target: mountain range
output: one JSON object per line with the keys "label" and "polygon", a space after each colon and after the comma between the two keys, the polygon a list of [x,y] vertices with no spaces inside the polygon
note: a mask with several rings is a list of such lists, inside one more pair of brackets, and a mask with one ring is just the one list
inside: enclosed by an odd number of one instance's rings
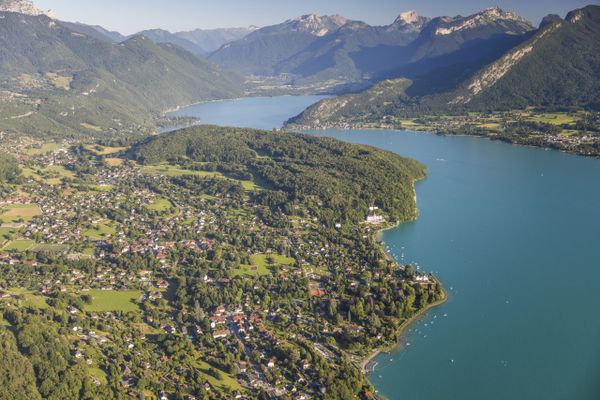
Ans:
{"label": "mountain range", "polygon": [[168,108],[200,101],[236,97],[242,94],[241,81],[237,75],[223,71],[213,63],[199,58],[174,44],[157,44],[143,36],[136,36],[117,44],[71,30],[43,14],[27,14],[12,12],[0,12],[0,92],[2,131],[72,135],[85,133],[146,131],[154,127],[154,118]]}
{"label": "mountain range", "polygon": [[343,90],[362,88],[367,90],[321,101],[293,120],[296,125],[325,125],[377,121],[393,115],[491,110],[537,106],[557,108],[566,106],[595,107],[599,104],[600,51],[599,6],[590,6],[571,12],[565,19],[548,15],[537,29],[517,14],[494,7],[468,16],[426,18],[411,12],[403,12],[390,25],[374,26],[337,15],[325,16],[308,14],[273,26],[170,33],[159,28],[128,37],[97,26],[58,21],[50,12],[38,9],[28,0],[0,0],[0,117],[4,130],[70,134],[148,130],[165,109],[193,102],[236,97],[253,91],[249,82],[265,80],[269,90],[290,90],[303,86],[311,91],[344,94]]}
{"label": "mountain range", "polygon": [[[428,74],[412,79],[406,76],[382,81],[363,92],[325,100],[312,106],[296,117],[289,121],[289,125],[304,126],[334,126],[370,123],[380,123],[391,116],[416,116],[429,113],[508,110],[534,106],[555,109],[579,107],[600,109],[600,15],[600,6],[588,6],[570,13],[563,19],[557,16],[546,17],[538,29],[521,36],[523,40],[486,64],[438,90],[425,90],[426,85],[421,82]],[[446,79],[454,75],[439,68],[440,77]]]}
{"label": "mountain range", "polygon": [[225,45],[208,57],[222,66],[245,74],[260,75],[279,75],[284,74],[293,76],[296,84],[337,80],[341,82],[374,81],[389,77],[418,75],[443,67],[449,70],[449,65],[456,65],[454,69],[476,68],[499,56],[505,51],[525,40],[534,27],[516,14],[495,8],[491,8],[467,17],[442,17],[431,19],[419,16],[414,12],[401,13],[392,24],[384,26],[372,26],[360,21],[351,21],[339,16],[326,16],[308,15],[276,25],[259,29],[240,40]]}
{"label": "mountain range", "polygon": [[137,33],[145,36],[158,43],[174,43],[191,52],[198,55],[205,56],[217,50],[225,44],[241,39],[257,29],[256,27],[250,27],[246,28],[239,28],[201,29],[171,33],[161,29],[148,30]]}
{"label": "mountain range", "polygon": [[119,43],[129,38],[142,35],[157,43],[170,43],[175,44],[192,53],[201,56],[205,56],[217,50],[225,44],[242,38],[257,29],[256,27],[240,28],[198,29],[190,31],[184,31],[172,33],[163,29],[153,29],[145,30],[129,36],[125,36],[118,32],[108,30],[100,26],[69,22],[60,21],[59,23],[73,31],[92,36],[100,40],[104,40]]}

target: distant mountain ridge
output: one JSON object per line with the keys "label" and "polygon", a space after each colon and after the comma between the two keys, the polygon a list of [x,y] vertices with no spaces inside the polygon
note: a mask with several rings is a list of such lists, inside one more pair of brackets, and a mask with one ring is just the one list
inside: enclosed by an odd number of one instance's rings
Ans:
{"label": "distant mountain ridge", "polygon": [[269,75],[276,74],[276,65],[286,60],[306,48],[315,40],[325,36],[335,31],[348,22],[345,18],[338,16],[318,16],[314,14],[308,14],[295,19],[288,20],[280,24],[266,27],[256,30],[240,40],[226,44],[210,56],[209,58],[224,67],[249,75]]}
{"label": "distant mountain ridge", "polygon": [[217,50],[225,44],[241,39],[259,28],[255,26],[248,26],[250,27],[227,28],[205,29],[198,29],[190,31],[184,31],[176,32],[175,35],[196,45],[202,54],[208,54]]}
{"label": "distant mountain ridge", "polygon": [[[414,11],[401,13],[390,25],[372,26],[363,22],[348,20],[339,16],[324,16],[308,15],[276,25],[259,29],[241,40],[227,44],[208,57],[226,68],[253,75],[292,75],[296,84],[332,81],[349,82],[372,81],[409,74],[409,68],[403,68],[421,62],[417,73],[423,73],[454,61],[447,55],[469,50],[473,66],[468,68],[477,68],[526,38],[526,34],[534,30],[533,26],[513,12],[507,12],[497,8],[491,8],[466,17],[441,17],[432,19],[420,16]],[[499,49],[495,54],[493,48]]]}
{"label": "distant mountain ridge", "polygon": [[116,44],[71,30],[44,15],[33,16],[11,12],[0,12],[0,37],[0,118],[3,130],[40,134],[71,135],[147,131],[153,128],[154,118],[168,108],[200,101],[236,97],[242,94],[241,82],[237,76],[225,72],[211,62],[200,59],[174,44],[157,44],[140,35]]}
{"label": "distant mountain ridge", "polygon": [[600,109],[600,17],[600,6],[588,6],[569,13],[564,20],[556,16],[545,18],[538,29],[526,36],[526,40],[506,50],[503,54],[462,79],[452,87],[416,95],[413,88],[419,81],[403,78],[386,80],[361,93],[324,100],[310,107],[298,116],[290,120],[290,125],[303,126],[339,126],[369,123],[380,123],[391,117],[416,116],[429,113],[440,113],[474,111],[491,111],[517,109],[533,106],[554,109],[577,107]]}
{"label": "distant mountain ridge", "polygon": [[134,35],[143,35],[157,43],[173,43],[197,55],[205,56],[218,49],[225,44],[242,38],[254,31],[253,27],[247,28],[228,28],[204,30],[202,29],[197,29],[193,31],[185,31],[172,33],[168,31],[160,29],[141,31]]}
{"label": "distant mountain ridge", "polygon": [[204,56],[219,49],[223,45],[230,42],[241,39],[258,28],[252,26],[247,28],[230,28],[206,29],[198,29],[191,31],[182,31],[173,33],[163,29],[152,29],[141,31],[129,36],[125,36],[118,32],[108,30],[100,26],[69,22],[59,21],[62,25],[74,31],[94,37],[98,39],[118,43],[132,37],[142,35],[157,43],[172,43],[177,45],[196,55]]}
{"label": "distant mountain ridge", "polygon": [[118,32],[114,31],[110,31],[98,25],[89,25],[77,22],[71,22],[59,21],[60,24],[73,31],[81,33],[95,38],[101,40],[109,41],[114,43],[118,43],[123,41],[127,39],[127,37]]}

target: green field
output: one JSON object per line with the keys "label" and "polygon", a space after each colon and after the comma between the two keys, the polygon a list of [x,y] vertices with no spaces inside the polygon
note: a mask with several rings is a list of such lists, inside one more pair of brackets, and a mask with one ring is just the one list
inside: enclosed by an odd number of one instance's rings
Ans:
{"label": "green field", "polygon": [[271,274],[271,269],[270,267],[278,265],[290,265],[296,261],[292,258],[275,254],[256,254],[250,256],[251,265],[240,264],[239,268],[233,270],[233,273],[238,276],[265,276]]}
{"label": "green field", "polygon": [[75,177],[74,173],[63,166],[56,165],[51,167],[33,169],[29,168],[22,168],[22,175],[26,178],[32,178],[36,180],[42,181],[50,185],[58,185],[62,183],[63,179],[71,179]]}
{"label": "green field", "polygon": [[232,391],[243,391],[242,387],[236,379],[231,375],[221,370],[215,369],[220,372],[220,379],[218,379],[207,373],[212,368],[211,365],[201,360],[197,360],[197,366],[203,376],[212,386]]}
{"label": "green field", "polygon": [[[213,172],[203,171],[199,171],[184,169],[176,166],[164,164],[160,164],[158,165],[153,165],[143,166],[141,169],[142,173],[149,175],[162,175],[170,177],[194,175],[195,176],[228,179],[235,180],[225,176],[217,171]],[[254,190],[259,187],[252,181],[234,180],[241,183],[242,187],[246,190]]]}
{"label": "green field", "polygon": [[0,245],[4,244],[8,240],[12,239],[13,235],[18,231],[16,228],[6,228],[0,227]]}
{"label": "green field", "polygon": [[100,384],[105,385],[108,383],[107,376],[106,372],[100,368],[98,367],[88,367],[89,374],[100,382]]}
{"label": "green field", "polygon": [[99,192],[107,192],[111,191],[114,187],[114,186],[109,184],[106,184],[102,185],[91,185],[87,186],[88,189]]}
{"label": "green field", "polygon": [[25,149],[24,153],[31,156],[49,153],[54,151],[60,149],[62,146],[56,143],[45,143],[38,147],[32,147]]}
{"label": "green field", "polygon": [[83,235],[89,239],[93,241],[97,241],[104,240],[108,238],[116,233],[116,229],[114,225],[106,223],[101,223],[96,226],[84,232]]}
{"label": "green field", "polygon": [[154,203],[148,205],[148,209],[152,210],[153,211],[161,212],[169,210],[174,205],[168,199],[160,198],[153,202]]}
{"label": "green field", "polygon": [[574,116],[570,115],[566,113],[545,113],[541,114],[537,114],[528,118],[528,120],[535,122],[542,123],[547,123],[557,125],[572,124],[576,122],[578,118]]}
{"label": "green field", "polygon": [[16,205],[12,204],[4,204],[0,206],[0,223],[14,223],[18,222],[22,220],[26,222],[30,221],[33,217],[41,215],[41,211],[37,205],[33,204]]}
{"label": "green field", "polygon": [[32,248],[35,244],[36,243],[32,240],[15,240],[7,243],[2,249],[2,250],[12,252],[23,252],[32,249]]}
{"label": "green field", "polygon": [[140,291],[129,291],[97,290],[91,290],[85,294],[92,296],[92,303],[85,306],[85,311],[90,312],[101,312],[120,311],[124,312],[135,311],[139,309],[138,305],[133,302],[138,300],[143,293]]}
{"label": "green field", "polygon": [[236,276],[262,276],[271,275],[271,272],[267,266],[247,265],[242,264],[239,268],[232,270]]}
{"label": "green field", "polygon": [[122,151],[126,149],[125,147],[108,147],[92,145],[87,145],[86,144],[85,149],[94,153],[97,155],[109,155],[117,153]]}
{"label": "green field", "polygon": [[[266,267],[270,265],[289,265],[296,261],[292,258],[280,255],[274,254],[256,254],[250,256],[251,263],[259,267]],[[268,262],[269,258],[271,258],[273,262],[271,263]]]}
{"label": "green field", "polygon": [[68,251],[69,250],[69,246],[65,245],[55,244],[35,244],[31,249],[32,251],[37,252],[56,253],[56,254],[60,253],[64,253]]}
{"label": "green field", "polygon": [[9,293],[18,296],[21,306],[42,309],[48,308],[49,306],[46,301],[46,297],[39,295],[34,294],[34,292],[25,289],[17,288],[12,288],[5,291]]}
{"label": "green field", "polygon": [[184,169],[176,166],[163,164],[153,165],[143,166],[141,169],[142,173],[150,175],[162,175],[172,177],[190,175],[205,177],[224,177],[221,173],[217,172],[199,171]]}
{"label": "green field", "polygon": [[118,158],[105,158],[104,160],[106,165],[110,167],[118,167],[124,164],[124,159]]}

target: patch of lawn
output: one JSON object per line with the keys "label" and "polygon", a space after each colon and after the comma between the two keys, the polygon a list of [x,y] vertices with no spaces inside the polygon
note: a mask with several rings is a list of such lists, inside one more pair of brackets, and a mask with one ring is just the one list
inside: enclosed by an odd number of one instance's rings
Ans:
{"label": "patch of lawn", "polygon": [[96,132],[101,132],[102,130],[103,129],[95,125],[87,123],[80,123],[80,126],[86,129],[95,131]]}
{"label": "patch of lawn", "polygon": [[67,178],[71,179],[75,177],[75,173],[67,169],[64,166],[57,165],[44,168],[38,168],[34,169],[28,168],[22,168],[22,175],[26,178],[31,178],[37,180],[42,181],[50,185],[58,185],[62,183],[63,179]]}
{"label": "patch of lawn", "polygon": [[84,236],[93,241],[98,241],[103,240],[115,234],[116,232],[116,228],[114,225],[106,223],[99,223],[99,224],[83,233]]}
{"label": "patch of lawn", "polygon": [[98,367],[89,367],[88,369],[90,376],[97,379],[100,384],[105,386],[108,382],[107,377],[107,375],[105,371]]}
{"label": "patch of lawn", "polygon": [[107,147],[96,145],[87,145],[86,144],[85,149],[94,153],[97,155],[108,155],[117,153],[127,149],[125,148],[127,147]]}
{"label": "patch of lawn", "polygon": [[166,211],[170,209],[174,205],[168,199],[160,198],[153,203],[147,206],[149,210],[160,212]]}
{"label": "patch of lawn", "polygon": [[67,252],[69,250],[69,246],[67,245],[53,244],[35,244],[31,249],[32,251],[37,252],[41,252],[58,254]]}
{"label": "patch of lawn", "polygon": [[271,271],[266,266],[249,265],[245,265],[241,264],[239,268],[232,270],[236,276],[262,276],[271,275]]}
{"label": "patch of lawn", "polygon": [[135,311],[139,309],[138,305],[133,302],[138,300],[143,293],[140,291],[130,291],[98,290],[89,290],[91,291],[84,293],[92,297],[92,303],[84,306],[85,311],[90,312],[101,312],[120,311],[124,312]]}
{"label": "patch of lawn", "polygon": [[203,177],[224,177],[221,173],[217,172],[201,171],[190,170],[181,168],[177,166],[163,164],[153,165],[143,166],[141,169],[142,173],[150,175],[162,175],[170,177],[190,175],[198,176]]}
{"label": "patch of lawn", "polygon": [[49,142],[51,143],[45,143],[39,146],[35,146],[25,149],[24,154],[32,156],[37,155],[44,154],[55,151],[61,148],[61,145],[53,142]]}
{"label": "patch of lawn", "polygon": [[22,220],[26,222],[30,221],[33,217],[41,215],[41,211],[37,205],[33,204],[24,204],[20,205],[16,204],[0,204],[0,223],[14,223],[18,222]]}
{"label": "patch of lawn", "polygon": [[47,73],[46,75],[50,78],[52,79],[52,83],[53,83],[55,87],[60,88],[67,91],[70,90],[70,85],[73,79],[71,76],[61,76],[57,74],[53,73]]}
{"label": "patch of lawn", "polygon": [[86,247],[82,250],[82,254],[91,256],[92,255],[95,253],[95,248],[93,247]]}
{"label": "patch of lawn", "polygon": [[[200,370],[200,372],[212,386],[217,387],[223,389],[228,389],[231,391],[237,390],[238,392],[243,390],[241,386],[237,380],[231,375],[223,371],[213,367],[209,364],[201,360],[197,360],[197,365]],[[219,372],[220,378],[216,378],[209,374],[208,372],[211,368],[216,370]]]}
{"label": "patch of lawn", "polygon": [[32,240],[16,240],[8,242],[3,249],[4,251],[15,252],[23,252],[28,250],[32,248],[35,244],[36,243]]}
{"label": "patch of lawn", "polygon": [[255,254],[250,256],[250,261],[251,259],[252,264],[261,267],[265,267],[269,265],[277,265],[275,264],[284,265],[289,265],[296,261],[292,258],[280,255],[274,254]]}
{"label": "patch of lawn", "polygon": [[245,190],[254,190],[260,188],[252,181],[236,180],[225,176],[217,171],[200,171],[184,169],[176,166],[165,164],[161,164],[157,165],[153,165],[143,166],[141,169],[142,173],[155,176],[158,175],[163,175],[168,177],[185,176],[190,175],[204,177],[229,179],[239,182]]}
{"label": "patch of lawn", "polygon": [[45,173],[55,175],[60,178],[75,178],[75,173],[67,169],[63,166],[59,165],[55,165],[43,169],[42,171]]}
{"label": "patch of lawn", "polygon": [[17,296],[20,301],[20,305],[24,307],[28,307],[40,309],[50,308],[46,301],[46,297],[39,295],[34,294],[34,292],[25,289],[19,288],[12,288],[5,291],[7,292],[16,296]]}
{"label": "patch of lawn", "polygon": [[104,184],[106,185],[90,185],[86,187],[94,191],[101,192],[108,192],[112,190],[114,186],[109,184]]}
{"label": "patch of lawn", "polygon": [[12,239],[13,236],[17,231],[18,233],[18,229],[14,228],[10,228],[0,227],[0,245],[6,242],[7,241]]}
{"label": "patch of lawn", "polygon": [[116,158],[105,158],[104,161],[107,166],[112,167],[117,167],[121,166],[124,162],[124,159]]}
{"label": "patch of lawn", "polygon": [[544,114],[537,115],[530,118],[531,121],[541,123],[547,123],[556,125],[571,124],[576,121],[576,117],[569,115],[566,113],[542,113]]}

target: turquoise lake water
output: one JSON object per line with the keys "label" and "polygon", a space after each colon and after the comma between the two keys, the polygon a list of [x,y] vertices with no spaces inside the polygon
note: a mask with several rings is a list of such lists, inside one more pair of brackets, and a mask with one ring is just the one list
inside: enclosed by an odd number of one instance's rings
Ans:
{"label": "turquoise lake water", "polygon": [[[423,133],[392,131],[330,131],[311,132],[378,147],[424,162],[429,171],[427,179],[417,184],[418,204],[421,214],[417,221],[386,232],[383,237],[390,251],[399,261],[416,263],[422,271],[434,271],[449,292],[449,301],[416,322],[406,334],[399,350],[378,356],[376,369],[369,377],[381,395],[390,399],[413,400],[503,400],[507,399],[582,400],[600,400],[600,160],[581,157],[554,151],[516,146],[473,137],[447,137]],[[179,111],[179,115],[200,116],[205,123],[263,128],[274,128],[315,101],[317,97],[275,97],[204,104]]]}

